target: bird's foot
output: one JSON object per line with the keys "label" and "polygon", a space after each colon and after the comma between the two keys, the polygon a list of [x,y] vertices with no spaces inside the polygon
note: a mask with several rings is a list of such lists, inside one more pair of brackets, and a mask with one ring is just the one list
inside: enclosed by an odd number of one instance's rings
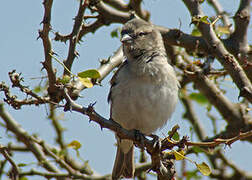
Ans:
{"label": "bird's foot", "polygon": [[145,135],[138,130],[134,129],[135,137],[135,139],[139,142],[141,143],[137,144],[137,146],[143,149],[144,149],[145,145],[144,147],[144,143]]}
{"label": "bird's foot", "polygon": [[152,140],[153,144],[153,148],[159,150],[160,150],[162,145],[160,140],[159,137],[159,136],[152,134],[149,136],[154,139]]}

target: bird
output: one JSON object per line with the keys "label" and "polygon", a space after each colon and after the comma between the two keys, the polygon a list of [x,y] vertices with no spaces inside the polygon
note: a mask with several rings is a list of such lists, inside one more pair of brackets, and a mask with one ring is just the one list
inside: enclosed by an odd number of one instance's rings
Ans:
{"label": "bird", "polygon": [[[134,18],[125,23],[121,31],[121,40],[123,52],[125,60],[115,73],[110,81],[111,85],[110,91],[108,96],[108,100],[110,104],[110,118],[121,125],[124,128],[128,130],[137,130],[146,135],[149,135],[153,133],[158,129],[164,126],[175,110],[178,99],[179,84],[173,67],[168,63],[168,59],[161,34],[155,27],[154,25],[139,18]],[[112,173],[112,180],[120,179],[123,175],[124,178],[132,178],[134,175],[134,146],[131,140],[120,139],[117,137],[117,152]]]}

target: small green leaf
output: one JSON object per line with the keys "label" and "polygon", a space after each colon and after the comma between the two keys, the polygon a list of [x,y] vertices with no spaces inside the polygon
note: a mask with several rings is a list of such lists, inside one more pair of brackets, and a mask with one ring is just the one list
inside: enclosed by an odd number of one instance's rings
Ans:
{"label": "small green leaf", "polygon": [[119,37],[118,34],[118,28],[117,28],[113,30],[110,34],[112,38],[118,38]]}
{"label": "small green leaf", "polygon": [[58,150],[55,148],[54,147],[51,151],[55,154],[58,154]]}
{"label": "small green leaf", "polygon": [[88,70],[78,73],[78,77],[85,78],[89,78],[96,79],[101,77],[100,73],[95,69],[92,69]]}
{"label": "small green leaf", "polygon": [[61,158],[65,157],[66,153],[67,153],[65,149],[62,150],[61,149],[58,153],[57,151],[57,155]]}
{"label": "small green leaf", "polygon": [[58,80],[63,84],[66,84],[70,82],[71,77],[68,75],[64,75],[62,79]]}
{"label": "small green leaf", "polygon": [[209,166],[204,162],[200,164],[195,163],[197,167],[197,168],[203,175],[208,176],[211,174],[211,170]]}
{"label": "small green leaf", "polygon": [[93,86],[93,85],[92,81],[88,78],[84,78],[78,77],[78,78],[83,85],[88,88],[94,87]]}
{"label": "small green leaf", "polygon": [[199,28],[194,28],[191,34],[193,36],[197,36],[198,37],[202,36],[201,32],[197,29]]}
{"label": "small green leaf", "polygon": [[24,167],[28,165],[24,163],[20,163],[16,166],[20,167]]}
{"label": "small green leaf", "polygon": [[195,26],[197,26],[199,22],[205,23],[206,24],[210,24],[209,19],[208,21],[208,16],[202,16],[204,17],[198,16],[194,16],[193,15],[192,20],[190,24],[192,24],[193,23],[197,25]]}
{"label": "small green leaf", "polygon": [[67,147],[72,148],[76,150],[79,150],[77,149],[81,148],[81,146],[82,146],[80,142],[76,140],[73,140],[72,142],[67,145]]}
{"label": "small green leaf", "polygon": [[192,180],[190,179],[196,180],[197,179],[201,179],[201,176],[198,175],[198,170],[193,170],[195,171],[186,171],[184,174],[184,175],[186,178],[186,180]]}
{"label": "small green leaf", "polygon": [[228,26],[219,26],[216,28],[216,32],[221,35],[224,34],[230,34],[231,32],[230,31],[230,27]]}
{"label": "small green leaf", "polygon": [[28,180],[28,178],[24,176],[23,175],[20,179],[19,177],[19,180]]}
{"label": "small green leaf", "polygon": [[192,149],[196,154],[204,152],[204,150],[202,148],[195,146],[193,147],[192,148]]}
{"label": "small green leaf", "polygon": [[179,152],[175,150],[173,150],[173,154],[174,154],[176,160],[181,160],[187,158],[183,155],[185,154],[183,150],[179,151]]}
{"label": "small green leaf", "polygon": [[189,96],[190,99],[195,101],[200,104],[204,105],[208,103],[208,101],[206,97],[200,93],[191,93]]}
{"label": "small green leaf", "polygon": [[42,89],[40,85],[38,86],[37,86],[32,90],[36,93],[42,92],[41,91]]}
{"label": "small green leaf", "polygon": [[[178,131],[177,133],[176,131],[172,137],[172,139],[175,139],[173,140],[178,141],[180,138]],[[169,130],[168,135],[170,135],[172,131],[170,131]]]}
{"label": "small green leaf", "polygon": [[208,16],[203,16],[205,17],[200,18],[200,21],[206,24],[210,24],[208,20]]}

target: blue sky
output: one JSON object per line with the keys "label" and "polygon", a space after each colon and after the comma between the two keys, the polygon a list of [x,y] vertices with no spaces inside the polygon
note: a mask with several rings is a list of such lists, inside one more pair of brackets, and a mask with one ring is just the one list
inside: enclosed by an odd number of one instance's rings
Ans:
{"label": "blue sky", "polygon": [[[0,17],[2,26],[0,36],[0,66],[2,69],[0,72],[0,81],[4,81],[9,84],[8,73],[14,69],[21,73],[25,80],[24,84],[33,87],[39,84],[39,80],[31,80],[31,78],[45,76],[45,71],[40,71],[42,67],[41,63],[44,57],[43,52],[42,40],[35,40],[38,36],[38,30],[42,28],[41,22],[43,17],[43,10],[42,1],[25,0],[27,1],[2,1],[0,4]],[[110,173],[113,163],[116,149],[114,145],[115,141],[113,133],[108,130],[101,131],[100,127],[93,122],[89,123],[86,117],[81,114],[66,112],[62,124],[66,129],[64,136],[67,143],[76,140],[82,143],[81,155],[85,160],[89,160],[89,164],[100,174],[105,174]],[[122,26],[119,24],[114,24],[108,27],[103,27],[94,34],[89,34],[84,37],[82,43],[77,47],[80,57],[75,61],[72,71],[75,73],[92,68],[98,68],[100,58],[108,58],[120,45],[120,41],[116,38],[111,38],[110,33],[112,30]],[[189,26],[191,19],[187,10],[182,1],[178,1],[144,0],[144,7],[151,12],[151,20],[154,24],[161,25],[171,28],[179,28],[181,19],[181,30],[189,34],[193,28]],[[22,107],[21,111],[14,110],[6,104],[6,108],[23,128],[29,132],[37,134],[51,144],[55,144],[54,140],[55,134],[50,125],[50,120],[46,119],[48,106],[44,105],[37,107]],[[59,32],[63,34],[67,34],[71,32],[74,17],[78,8],[78,0],[62,0],[54,2],[52,13],[52,27],[54,32]],[[79,99],[78,103],[85,105],[96,101],[95,110],[105,117],[109,118],[109,106],[106,100],[109,89],[109,81],[111,74],[102,83],[101,87],[95,87],[84,91],[80,94],[84,97]],[[225,155],[237,162],[242,169],[252,171],[252,163],[247,161],[247,155],[252,153],[251,145],[245,142],[232,144],[232,149],[224,147]],[[179,124],[181,128],[179,132],[182,135],[189,135],[190,125],[182,118],[183,108],[180,103],[172,118],[163,129],[159,130],[158,133],[162,137],[175,124]],[[59,56],[61,60],[65,59],[68,51],[68,43],[53,42],[53,49]],[[220,0],[224,8],[233,16],[238,6],[238,0]],[[197,110],[200,118],[204,124],[210,136],[212,129],[210,121],[204,116],[205,109],[201,107],[197,106]],[[18,154],[15,158],[19,162],[37,162],[26,154]],[[234,102],[237,102],[238,91],[232,86],[232,91],[227,94]],[[203,5],[204,13],[209,16],[214,15],[213,9],[207,7],[205,2]],[[6,136],[4,131],[0,131],[0,144],[6,144]],[[53,62],[59,74],[62,72],[62,68],[57,62]],[[225,128],[225,122],[221,120],[218,123],[220,129]],[[205,160],[202,156],[196,157],[191,157],[198,162]],[[249,35],[249,43],[252,44],[252,33],[250,24]],[[58,115],[63,113],[62,109],[58,109]],[[0,99],[3,99],[3,93],[0,93]],[[12,93],[18,93],[14,89]],[[31,165],[28,168],[37,166]],[[219,117],[218,113],[214,113]],[[72,153],[75,156],[74,150]],[[51,36],[53,39],[53,32]]]}

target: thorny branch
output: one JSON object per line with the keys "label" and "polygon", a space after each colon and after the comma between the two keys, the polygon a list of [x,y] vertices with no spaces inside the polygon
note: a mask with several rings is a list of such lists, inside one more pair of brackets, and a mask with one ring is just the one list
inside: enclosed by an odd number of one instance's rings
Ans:
{"label": "thorny branch", "polygon": [[[198,27],[204,36],[196,37],[185,33],[180,30],[157,26],[163,37],[167,51],[171,57],[172,61],[183,73],[181,84],[185,86],[190,83],[194,83],[196,89],[206,96],[210,103],[214,105],[228,124],[226,130],[210,138],[206,139],[204,128],[200,125],[190,101],[186,96],[182,98],[186,111],[186,116],[193,125],[200,140],[209,142],[191,142],[184,138],[179,141],[170,141],[166,138],[161,141],[161,148],[154,148],[152,140],[144,139],[144,144],[137,139],[134,132],[129,132],[113,121],[105,119],[95,112],[92,106],[85,108],[75,103],[72,99],[77,99],[84,87],[79,81],[71,82],[71,91],[69,91],[70,97],[62,91],[58,91],[56,72],[52,65],[50,53],[54,53],[49,34],[51,30],[51,11],[54,0],[43,0],[44,11],[43,27],[39,32],[39,38],[41,38],[43,43],[45,59],[42,63],[47,72],[49,85],[48,90],[48,96],[39,96],[27,87],[22,85],[22,79],[19,74],[14,71],[9,74],[11,80],[12,86],[17,88],[28,97],[24,99],[19,99],[14,95],[11,94],[10,89],[4,82],[0,82],[0,91],[4,92],[5,96],[4,100],[14,108],[19,109],[24,105],[37,105],[50,103],[52,108],[65,96],[69,103],[64,106],[66,111],[71,109],[89,116],[91,120],[96,121],[102,127],[110,129],[118,134],[122,138],[132,139],[139,147],[145,147],[152,156],[152,164],[148,163],[137,168],[136,173],[151,169],[156,171],[159,175],[164,163],[160,152],[166,149],[171,149],[176,146],[180,148],[186,146],[215,147],[221,144],[230,145],[239,140],[246,140],[251,142],[251,117],[246,110],[243,103],[237,104],[230,101],[209,78],[212,72],[205,73],[203,68],[195,65],[184,57],[188,56],[173,51],[171,46],[177,46],[185,48],[189,52],[195,52],[200,55],[216,57],[222,64],[225,68],[225,72],[219,76],[225,76],[227,72],[229,73],[240,90],[241,95],[251,102],[251,95],[252,67],[251,63],[252,55],[252,51],[247,41],[248,26],[250,19],[251,0],[241,0],[240,5],[234,17],[235,29],[227,39],[218,39],[213,31],[211,24],[200,23]],[[138,16],[148,21],[151,13],[141,8],[142,0],[131,0],[127,3],[121,0],[93,0],[89,1],[80,0],[79,9],[74,21],[74,25],[71,33],[67,35],[63,35],[57,32],[54,40],[65,42],[69,41],[68,57],[65,62],[70,70],[77,53],[76,50],[76,45],[87,33],[94,32],[103,26],[109,25],[113,23],[124,23],[130,19],[133,11]],[[19,172],[20,176],[31,175],[38,175],[48,178],[65,178],[69,177],[83,179],[109,179],[111,175],[101,176],[94,176],[90,171],[75,163],[67,153],[63,160],[58,158],[54,153],[51,147],[41,140],[35,139],[26,132],[3,108],[3,104],[0,102],[0,115],[4,121],[7,129],[15,134],[19,141],[23,142],[25,146],[23,147],[8,145],[9,151],[31,151],[44,168],[50,172],[45,173],[34,170],[26,172]],[[101,65],[98,69],[102,77],[93,82],[98,84],[116,67],[123,61],[123,55],[120,47],[110,58],[101,61]],[[208,155],[212,165],[219,158],[226,165],[232,168],[235,172],[231,178],[245,177],[244,173],[238,169],[220,154],[214,158]],[[221,15],[224,25],[228,26],[231,24],[226,13],[222,8],[217,0],[208,0],[215,10],[217,15]],[[204,15],[200,8],[198,1],[184,0],[185,3],[193,16],[202,16]],[[62,131],[59,124],[54,122],[54,126],[58,136],[57,141],[64,150],[64,143],[62,137]],[[47,156],[51,157],[64,168],[68,170],[68,173],[62,173],[55,165],[49,161]],[[220,178],[225,179],[227,176],[221,173],[213,173],[210,177]],[[87,8],[98,15],[84,15],[86,7]],[[83,21],[92,18],[92,23],[89,24],[83,23]],[[11,159],[7,157],[5,163],[9,161],[15,170],[15,165],[11,163]],[[171,169],[167,175],[173,176],[174,172]],[[0,169],[3,173],[4,164]],[[172,159],[169,163],[173,164]],[[78,172],[84,172],[84,175]],[[179,58],[179,55],[184,56]]]}
{"label": "thorny branch", "polygon": [[[86,108],[78,104],[71,99],[67,92],[67,88],[62,86],[58,87],[65,92],[64,96],[67,102],[64,106],[64,111],[75,111],[88,116],[90,120],[95,122],[99,124],[102,128],[106,128],[111,130],[115,132],[119,138],[124,139],[129,139],[133,141],[137,147],[146,149],[149,154],[151,155],[152,159],[152,170],[156,172],[159,176],[163,168],[165,168],[162,163],[162,156],[160,156],[164,150],[171,149],[175,147],[183,148],[186,146],[198,146],[212,148],[217,146],[220,144],[225,144],[230,146],[233,143],[240,140],[252,137],[252,130],[249,131],[228,139],[222,139],[218,138],[211,142],[192,142],[188,141],[186,137],[184,137],[179,141],[171,141],[168,137],[161,140],[160,148],[157,148],[155,139],[151,140],[145,137],[143,137],[140,139],[136,137],[135,131],[129,130],[124,129],[117,123],[111,119],[107,119],[98,114],[94,109],[92,104]],[[166,179],[168,175],[168,177],[172,178],[175,172],[167,170],[170,172],[166,175]]]}
{"label": "thorny branch", "polygon": [[[237,87],[240,89],[240,96],[242,96],[246,98],[252,103],[252,86],[250,81],[246,75],[244,71],[237,61],[234,56],[233,56],[229,53],[216,35],[212,26],[211,23],[208,23],[200,22],[195,24],[197,24],[197,25],[208,45],[209,50],[220,62],[229,73]],[[199,4],[199,1],[189,0],[183,0],[183,1],[187,7],[190,12],[192,17],[203,17],[205,16]]]}
{"label": "thorny branch", "polygon": [[[74,60],[74,59],[77,55],[78,54],[75,49],[76,49],[76,45],[78,42],[83,19],[84,18],[84,14],[88,4],[87,5],[87,0],[80,0],[79,5],[79,9],[76,17],[75,18],[75,24],[74,22],[72,33],[71,33],[69,41],[70,41],[69,45],[68,56],[65,62],[64,63],[66,67],[67,67],[70,71]],[[64,75],[70,75],[68,71],[65,68]]]}
{"label": "thorny branch", "polygon": [[12,87],[15,88],[13,87],[19,88],[20,91],[26,94],[27,97],[24,99],[18,99],[17,96],[11,94],[10,89],[4,82],[0,82],[0,91],[3,91],[5,95],[6,98],[3,100],[10,105],[15,109],[19,109],[24,105],[38,105],[48,103],[52,103],[54,102],[50,101],[50,98],[46,96],[42,97],[38,95],[31,90],[26,86],[25,86],[20,83],[24,80],[23,79],[21,76],[21,74],[15,72],[17,71],[13,70],[12,72],[9,72],[9,77],[12,83]]}
{"label": "thorny branch", "polygon": [[41,38],[43,43],[45,59],[43,63],[42,61],[43,67],[44,68],[45,68],[47,72],[49,84],[48,91],[48,93],[53,102],[55,100],[56,100],[58,96],[56,90],[55,92],[56,75],[52,65],[52,59],[50,55],[51,52],[52,54],[52,46],[51,41],[49,35],[50,30],[51,32],[51,12],[53,1],[54,0],[45,0],[43,1],[44,11],[44,17],[41,23],[43,24],[43,29],[41,30],[39,30],[39,37],[37,38]]}

